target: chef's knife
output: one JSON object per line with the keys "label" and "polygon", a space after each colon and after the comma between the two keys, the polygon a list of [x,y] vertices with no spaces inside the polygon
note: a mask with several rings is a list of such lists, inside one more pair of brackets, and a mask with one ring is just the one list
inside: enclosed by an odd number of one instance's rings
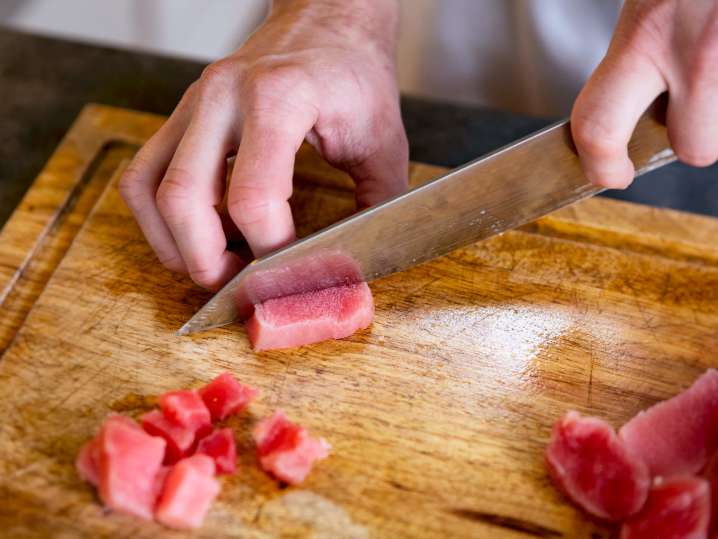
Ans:
{"label": "chef's knife", "polygon": [[[473,243],[525,224],[565,206],[594,195],[603,189],[586,181],[572,140],[569,123],[565,120],[456,169],[430,182],[348,218],[251,263],[238,274],[179,330],[177,334],[186,334],[224,325],[251,315],[253,304],[275,297],[362,280],[369,281],[413,266]],[[665,100],[662,96],[639,121],[629,144],[629,152],[638,176],[675,160],[664,124]]]}

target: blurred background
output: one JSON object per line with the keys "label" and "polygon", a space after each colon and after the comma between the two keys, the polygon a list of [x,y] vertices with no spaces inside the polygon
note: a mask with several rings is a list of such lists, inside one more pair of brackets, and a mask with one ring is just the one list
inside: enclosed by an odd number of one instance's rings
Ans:
{"label": "blurred background", "polygon": [[114,0],[110,1],[80,0],[1,0],[0,5],[0,16],[6,26],[27,31],[71,38],[78,40],[206,61],[221,57],[235,48],[259,25],[265,16],[269,4],[269,0],[214,0],[208,1],[186,0]]}
{"label": "blurred background", "polygon": [[[449,102],[488,106],[543,117],[555,117],[568,114],[573,99],[584,81],[604,55],[622,0],[512,0],[402,0],[401,36],[399,50],[399,79],[402,93]],[[26,31],[207,62],[223,57],[237,48],[263,20],[269,8],[270,0],[111,0],[1,0],[0,21],[10,27]]]}

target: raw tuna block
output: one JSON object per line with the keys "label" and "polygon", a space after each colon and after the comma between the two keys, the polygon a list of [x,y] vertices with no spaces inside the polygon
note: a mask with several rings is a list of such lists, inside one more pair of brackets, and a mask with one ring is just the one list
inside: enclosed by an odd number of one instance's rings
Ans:
{"label": "raw tuna block", "polygon": [[268,300],[255,306],[255,313],[246,323],[247,332],[254,349],[258,351],[295,347],[330,339],[338,339],[347,337],[371,324],[374,312],[372,295],[368,285],[362,282],[357,284],[340,286]]}
{"label": "raw tuna block", "polygon": [[235,472],[237,458],[235,440],[231,429],[226,428],[216,431],[200,440],[195,454],[203,454],[209,456],[215,461],[217,474],[230,474]]}
{"label": "raw tuna block", "polygon": [[169,472],[164,483],[164,488],[155,513],[155,517],[157,521],[169,527],[179,529],[191,529],[200,527],[207,513],[212,502],[220,490],[220,484],[214,477],[215,466],[213,460],[205,455],[195,455],[179,461]]}
{"label": "raw tuna block", "polygon": [[199,393],[210,413],[213,421],[218,421],[223,420],[229,416],[240,412],[247,408],[250,402],[259,394],[258,390],[249,386],[244,386],[238,382],[234,376],[228,372],[224,372],[217,377],[207,385],[199,390]]}
{"label": "raw tuna block", "polygon": [[661,402],[638,414],[620,429],[619,435],[627,446],[644,460],[654,476],[690,475],[698,472],[706,465],[708,460],[718,449],[718,372],[712,369],[704,374],[687,390],[668,400]]}
{"label": "raw tuna block", "polygon": [[132,420],[118,416],[111,416],[104,424],[98,436],[99,454],[99,495],[106,507],[146,519],[151,519],[156,499],[156,477],[161,468],[164,456],[166,443],[164,439],[147,434]]}
{"label": "raw tuna block", "polygon": [[167,443],[164,462],[167,464],[173,464],[190,453],[194,445],[195,437],[195,431],[191,428],[183,427],[176,424],[167,419],[161,411],[157,410],[153,410],[145,414],[141,417],[142,427],[149,435],[162,437]]}
{"label": "raw tuna block", "polygon": [[210,413],[202,399],[196,391],[188,390],[179,390],[165,393],[159,397],[160,408],[167,419],[175,424],[192,430],[195,432],[211,424],[211,420]]}
{"label": "raw tuna block", "polygon": [[306,429],[289,421],[282,411],[277,411],[271,416],[258,423],[252,433],[257,446],[257,456],[263,469],[277,478],[289,484],[299,484],[304,480],[310,471],[314,462],[326,458],[331,447],[325,439],[311,437]]}
{"label": "raw tuna block", "polygon": [[99,442],[97,438],[93,438],[82,447],[76,459],[75,464],[79,477],[94,486],[97,486],[99,482]]}
{"label": "raw tuna block", "polygon": [[580,416],[577,412],[571,411],[555,424],[545,456],[546,464],[553,480],[571,500],[590,514],[605,520],[618,521],[639,511],[645,502],[650,485],[650,478],[646,465],[623,445],[611,426],[600,419]]}
{"label": "raw tuna block", "polygon": [[710,495],[708,483],[705,479],[693,477],[676,477],[669,479],[657,479],[651,489],[645,506],[639,513],[625,522],[621,529],[620,539],[706,539],[708,535],[708,528],[710,516]]}

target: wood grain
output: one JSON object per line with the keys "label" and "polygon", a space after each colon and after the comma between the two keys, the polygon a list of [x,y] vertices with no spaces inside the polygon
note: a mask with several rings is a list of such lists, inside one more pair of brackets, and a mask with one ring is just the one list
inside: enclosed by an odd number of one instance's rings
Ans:
{"label": "wood grain", "polygon": [[[718,221],[600,199],[587,201],[528,226],[372,284],[377,310],[373,327],[349,339],[279,352],[252,354],[240,325],[179,339],[173,332],[209,297],[185,278],[160,268],[117,193],[116,178],[122,161],[162,123],[159,117],[95,106],[85,111],[0,237],[0,267],[4,286],[0,383],[0,530],[8,537],[178,536],[158,526],[102,511],[91,489],[78,479],[71,464],[78,449],[110,410],[136,415],[150,407],[156,395],[168,389],[199,386],[226,368],[264,392],[248,415],[228,421],[237,434],[241,461],[238,476],[229,478],[199,537],[609,537],[612,530],[589,522],[550,487],[542,463],[542,451],[554,420],[568,408],[602,416],[617,426],[645,406],[687,387],[706,367],[718,365],[718,251],[715,244]],[[331,441],[335,449],[300,488],[282,489],[257,469],[249,434],[253,421],[277,408]],[[301,149],[293,207],[303,234],[352,212],[351,181]],[[442,171],[433,166],[413,165],[412,182],[422,182]]]}

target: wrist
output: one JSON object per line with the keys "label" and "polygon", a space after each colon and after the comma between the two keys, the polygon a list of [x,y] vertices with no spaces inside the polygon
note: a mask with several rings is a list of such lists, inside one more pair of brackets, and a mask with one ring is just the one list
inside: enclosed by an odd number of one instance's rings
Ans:
{"label": "wrist", "polygon": [[273,0],[268,22],[273,19],[291,20],[294,27],[310,26],[329,31],[348,41],[370,41],[392,56],[395,54],[398,33],[399,13],[399,0]]}

